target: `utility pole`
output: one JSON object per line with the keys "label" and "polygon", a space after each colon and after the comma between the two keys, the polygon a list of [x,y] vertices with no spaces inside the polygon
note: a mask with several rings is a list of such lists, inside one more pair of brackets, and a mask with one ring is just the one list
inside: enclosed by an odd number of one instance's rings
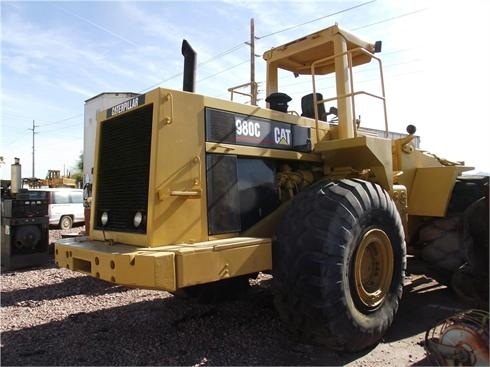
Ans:
{"label": "utility pole", "polygon": [[32,176],[33,180],[35,177],[35,134],[37,134],[37,132],[35,132],[35,128],[39,126],[37,125],[35,125],[35,121],[33,120],[31,129],[27,129],[32,131]]}
{"label": "utility pole", "polygon": [[257,85],[255,81],[255,41],[254,22],[254,18],[251,18],[250,23],[250,47],[251,51],[250,55],[251,65],[250,75],[251,101],[251,105],[257,106],[257,96],[258,92],[257,89]]}
{"label": "utility pole", "polygon": [[[242,95],[249,96],[251,105],[257,106],[258,87],[255,78],[255,57],[260,56],[255,54],[255,38],[256,40],[254,29],[254,20],[255,19],[251,18],[250,23],[250,42],[244,42],[245,44],[250,46],[250,82],[233,87],[227,89],[231,94],[231,100],[233,100],[234,93]],[[242,91],[237,90],[249,86],[250,86],[250,93],[240,92]]]}

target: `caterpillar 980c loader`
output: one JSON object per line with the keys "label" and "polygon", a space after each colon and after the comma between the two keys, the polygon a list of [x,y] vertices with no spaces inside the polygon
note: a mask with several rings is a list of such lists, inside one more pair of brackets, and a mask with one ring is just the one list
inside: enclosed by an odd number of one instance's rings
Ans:
{"label": "caterpillar 980c loader", "polygon": [[[184,67],[184,91],[158,88],[99,113],[89,237],[61,239],[54,246],[57,266],[88,274],[106,281],[127,286],[165,290],[174,294],[202,298],[218,296],[241,289],[257,272],[272,272],[275,301],[280,316],[293,333],[333,349],[355,351],[376,343],[392,323],[401,298],[406,259],[406,243],[424,218],[445,217],[454,184],[462,172],[472,168],[447,162],[413,147],[414,128],[405,137],[394,140],[360,132],[355,116],[355,97],[363,95],[381,103],[386,118],[384,90],[378,95],[353,89],[352,70],[359,65],[378,63],[382,82],[381,62],[374,54],[380,50],[380,43],[368,43],[335,25],[265,52],[264,57],[267,64],[267,108],[227,101],[193,93],[193,67]],[[278,70],[285,70],[298,75],[312,75],[312,90],[302,99],[303,113],[287,113],[289,96],[279,91]],[[324,99],[315,83],[317,78],[328,74],[335,76],[336,96]],[[337,104],[335,122],[327,122],[326,102]],[[183,53],[194,59],[191,47],[184,41]]]}

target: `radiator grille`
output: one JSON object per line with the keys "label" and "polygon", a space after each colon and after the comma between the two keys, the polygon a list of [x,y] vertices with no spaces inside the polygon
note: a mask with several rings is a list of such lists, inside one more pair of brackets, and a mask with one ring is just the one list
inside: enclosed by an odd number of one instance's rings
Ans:
{"label": "radiator grille", "polygon": [[[152,127],[152,104],[103,122],[101,126],[97,176],[96,200],[94,214],[96,215],[94,228],[112,231],[146,233],[146,217],[148,206],[148,195],[151,143]],[[133,224],[134,214],[139,211],[143,214],[143,223],[136,229]],[[103,212],[108,212],[108,223],[103,227],[100,219]]]}

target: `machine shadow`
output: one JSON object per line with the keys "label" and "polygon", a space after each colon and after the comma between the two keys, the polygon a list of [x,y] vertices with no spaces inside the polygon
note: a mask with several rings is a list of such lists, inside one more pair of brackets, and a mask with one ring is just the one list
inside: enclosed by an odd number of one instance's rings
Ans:
{"label": "machine shadow", "polygon": [[408,257],[407,269],[403,295],[397,315],[393,324],[383,339],[384,342],[392,342],[425,332],[434,326],[437,322],[469,307],[457,299],[456,295],[446,286],[439,283],[430,277],[426,276],[429,272],[425,264],[421,261],[414,257]]}
{"label": "machine shadow", "polygon": [[[358,358],[361,354],[344,355],[318,347],[295,342],[291,339],[278,318],[274,307],[270,284],[253,285],[250,290],[235,300],[213,305],[208,305],[174,297],[162,291],[162,298],[143,301],[134,300],[133,304],[91,312],[69,313],[65,319],[27,328],[2,332],[2,365],[196,365],[204,363],[210,365],[342,365]],[[129,291],[124,287],[118,287],[87,277],[65,280],[73,284],[73,289],[68,292],[62,290],[59,284],[38,287],[38,297],[34,301],[24,290],[2,294],[2,307],[40,307],[44,300],[53,300],[77,294],[95,295]]]}
{"label": "machine shadow", "polygon": [[[7,365],[197,365],[203,363],[209,365],[345,365],[370,353],[376,347],[357,353],[348,354],[325,350],[321,347],[304,344],[292,340],[279,319],[273,305],[271,279],[254,286],[238,299],[214,305],[206,305],[174,297],[162,291],[162,298],[144,301],[135,299],[133,304],[91,312],[72,313],[62,320],[19,330],[2,332],[2,364]],[[396,320],[382,342],[387,343],[420,333],[431,327],[435,321],[448,316],[459,306],[450,292],[428,278],[422,276],[405,287],[405,291]],[[89,296],[127,292],[128,288],[117,286],[88,277],[65,279],[73,285],[69,287],[62,283],[37,287],[37,292],[24,290],[2,293],[2,306],[38,307],[42,302],[82,294]],[[32,294],[38,294],[37,298],[32,300]]]}

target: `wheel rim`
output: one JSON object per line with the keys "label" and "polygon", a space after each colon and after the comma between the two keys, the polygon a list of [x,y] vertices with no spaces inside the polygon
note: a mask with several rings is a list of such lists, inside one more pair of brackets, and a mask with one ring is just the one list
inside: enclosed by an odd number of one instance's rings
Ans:
{"label": "wheel rim", "polygon": [[71,226],[71,219],[67,217],[63,217],[61,227],[64,229],[69,229]]}
{"label": "wheel rim", "polygon": [[393,274],[393,266],[394,260],[392,247],[389,239],[385,232],[379,229],[372,229],[367,232],[363,236],[355,256],[355,285],[358,296],[363,305],[371,309],[376,307],[382,303],[388,293]]}

